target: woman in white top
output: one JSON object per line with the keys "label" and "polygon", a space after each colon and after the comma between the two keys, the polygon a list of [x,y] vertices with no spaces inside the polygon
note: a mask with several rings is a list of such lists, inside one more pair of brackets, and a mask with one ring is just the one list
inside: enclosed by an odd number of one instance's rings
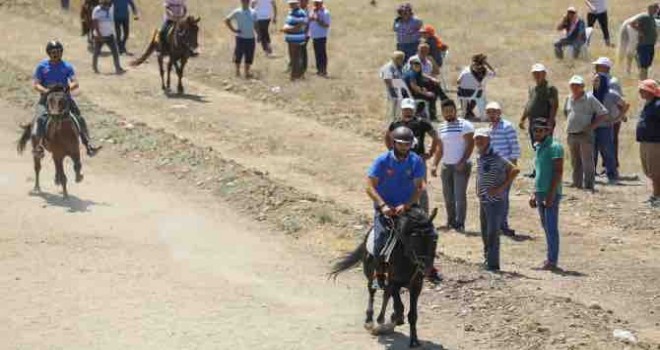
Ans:
{"label": "woman in white top", "polygon": [[277,21],[277,9],[275,0],[252,0],[252,7],[255,11],[257,16],[257,22],[256,27],[257,35],[257,39],[261,44],[262,48],[267,55],[271,55],[272,53],[271,40],[269,32],[269,26],[271,22],[275,25]]}
{"label": "woman in white top", "polygon": [[[483,54],[478,54],[472,57],[472,64],[464,69],[460,74],[457,81],[458,89],[457,94],[460,101],[467,101],[465,105],[461,104],[463,109],[464,117],[468,119],[476,118],[473,109],[477,104],[477,100],[485,101],[485,86],[486,80],[495,76],[496,74],[493,68],[487,61],[487,56]],[[480,110],[480,115],[484,112]],[[483,118],[483,115],[478,116]]]}

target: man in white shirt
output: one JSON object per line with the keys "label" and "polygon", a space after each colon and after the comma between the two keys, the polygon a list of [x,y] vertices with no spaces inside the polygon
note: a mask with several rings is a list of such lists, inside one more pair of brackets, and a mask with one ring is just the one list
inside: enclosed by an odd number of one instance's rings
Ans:
{"label": "man in white shirt", "polygon": [[607,46],[611,46],[610,37],[608,23],[607,0],[585,0],[585,3],[588,9],[587,20],[587,27],[591,28],[597,20],[603,32],[605,42]]}
{"label": "man in white shirt", "polygon": [[116,74],[122,74],[126,71],[121,66],[119,60],[119,56],[117,44],[115,39],[114,24],[114,10],[112,6],[112,0],[101,0],[99,5],[95,7],[92,13],[94,45],[93,58],[92,67],[93,65],[93,71],[98,74],[98,59],[103,45],[107,45],[110,48],[113,58]]}
{"label": "man in white shirt", "polygon": [[400,114],[400,107],[401,100],[398,96],[403,95],[400,91],[397,91],[394,80],[399,80],[401,83],[403,79],[403,69],[405,54],[401,51],[396,51],[392,53],[391,61],[381,67],[379,74],[385,85],[388,101],[388,106],[386,116],[389,122],[395,121]]}
{"label": "man in white shirt", "polygon": [[271,55],[272,53],[271,40],[269,32],[269,26],[271,22],[275,25],[277,22],[277,9],[275,0],[253,0],[251,6],[256,11],[257,21],[256,27],[258,39],[267,55]]}

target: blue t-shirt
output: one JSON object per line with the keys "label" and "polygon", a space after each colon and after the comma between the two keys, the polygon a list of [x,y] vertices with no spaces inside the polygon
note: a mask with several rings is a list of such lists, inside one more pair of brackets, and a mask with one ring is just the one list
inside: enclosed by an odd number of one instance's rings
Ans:
{"label": "blue t-shirt", "polygon": [[134,14],[136,13],[136,8],[133,0],[113,0],[114,14],[114,20],[125,20],[129,18],[129,5]]}
{"label": "blue t-shirt", "polygon": [[412,92],[411,83],[415,82],[417,86],[421,87],[423,85],[424,81],[423,73],[420,71],[421,72],[416,72],[411,69],[405,71],[403,77],[403,79],[410,90],[414,98],[418,98],[425,97],[413,91]]}
{"label": "blue t-shirt", "polygon": [[[306,12],[300,8],[296,8],[298,9],[291,10],[287,16],[285,22],[287,26],[294,27],[300,24],[308,24],[308,17]],[[301,28],[294,32],[290,33],[286,33],[285,37],[285,41],[289,43],[298,43],[302,44],[307,38],[305,31],[306,31],[306,26],[301,26]]]}
{"label": "blue t-shirt", "polygon": [[61,61],[56,63],[52,62],[47,58],[39,63],[34,72],[33,79],[45,87],[52,86],[58,84],[68,86],[70,80],[75,77],[74,67],[69,62]]}
{"label": "blue t-shirt", "polygon": [[235,34],[237,37],[245,39],[255,39],[254,27],[257,20],[255,11],[249,8],[245,10],[241,8],[237,8],[228,15],[226,19],[234,20],[237,24],[237,30],[240,32]]}
{"label": "blue t-shirt", "polygon": [[636,130],[636,140],[639,142],[660,143],[660,98],[656,97],[655,99],[645,104],[645,105],[640,115]]}
{"label": "blue t-shirt", "polygon": [[401,161],[398,161],[393,151],[387,151],[376,158],[368,171],[369,178],[378,178],[378,184],[375,189],[388,206],[395,207],[409,202],[415,192],[415,180],[423,179],[426,172],[426,168],[424,162],[421,157],[411,151],[407,158]]}

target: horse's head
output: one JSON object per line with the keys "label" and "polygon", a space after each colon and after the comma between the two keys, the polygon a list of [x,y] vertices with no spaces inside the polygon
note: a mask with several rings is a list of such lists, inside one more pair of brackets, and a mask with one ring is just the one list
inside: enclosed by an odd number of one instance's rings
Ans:
{"label": "horse's head", "polygon": [[414,252],[418,256],[423,256],[427,254],[427,248],[434,235],[434,230],[433,220],[437,212],[436,208],[430,217],[420,206],[414,206],[397,220],[397,228],[400,233],[404,245],[406,245],[408,250]]}
{"label": "horse's head", "polygon": [[47,110],[49,115],[54,116],[60,116],[65,114],[69,109],[69,103],[68,90],[66,86],[60,84],[50,87],[46,96],[46,104]]}
{"label": "horse's head", "polygon": [[199,24],[201,17],[188,16],[187,18],[180,23],[178,36],[183,42],[191,51],[195,51],[198,47]]}

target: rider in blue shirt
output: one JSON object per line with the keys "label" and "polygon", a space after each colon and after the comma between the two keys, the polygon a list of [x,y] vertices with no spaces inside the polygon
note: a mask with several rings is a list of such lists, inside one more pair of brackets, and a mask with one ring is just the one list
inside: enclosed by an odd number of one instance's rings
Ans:
{"label": "rider in blue shirt", "polygon": [[[33,75],[33,88],[41,94],[37,109],[33,134],[38,140],[38,148],[36,152],[43,154],[42,140],[45,135],[48,116],[46,104],[46,96],[50,88],[56,85],[61,85],[67,88],[68,92],[75,90],[79,87],[73,66],[69,63],[62,60],[63,46],[59,41],[52,41],[47,44],[46,51],[49,57],[38,64]],[[75,101],[69,96],[69,102],[71,115],[75,118],[80,128],[80,137],[87,150],[88,156],[94,156],[101,147],[95,147],[91,145],[87,125],[85,120],[82,116]]]}
{"label": "rider in blue shirt", "polygon": [[[410,151],[414,141],[414,133],[407,127],[401,126],[391,131],[391,136],[394,143],[394,147],[376,158],[368,171],[367,188],[367,193],[374,204],[375,211],[374,226],[375,243],[374,252],[377,262],[376,280],[382,284],[383,276],[381,252],[387,239],[388,219],[403,214],[413,206],[418,204],[421,194],[425,186],[426,167],[423,159],[415,153]],[[433,259],[427,267],[427,277],[435,282],[441,280],[433,266]],[[437,242],[435,238],[431,248],[434,250],[430,256],[434,257]]]}

